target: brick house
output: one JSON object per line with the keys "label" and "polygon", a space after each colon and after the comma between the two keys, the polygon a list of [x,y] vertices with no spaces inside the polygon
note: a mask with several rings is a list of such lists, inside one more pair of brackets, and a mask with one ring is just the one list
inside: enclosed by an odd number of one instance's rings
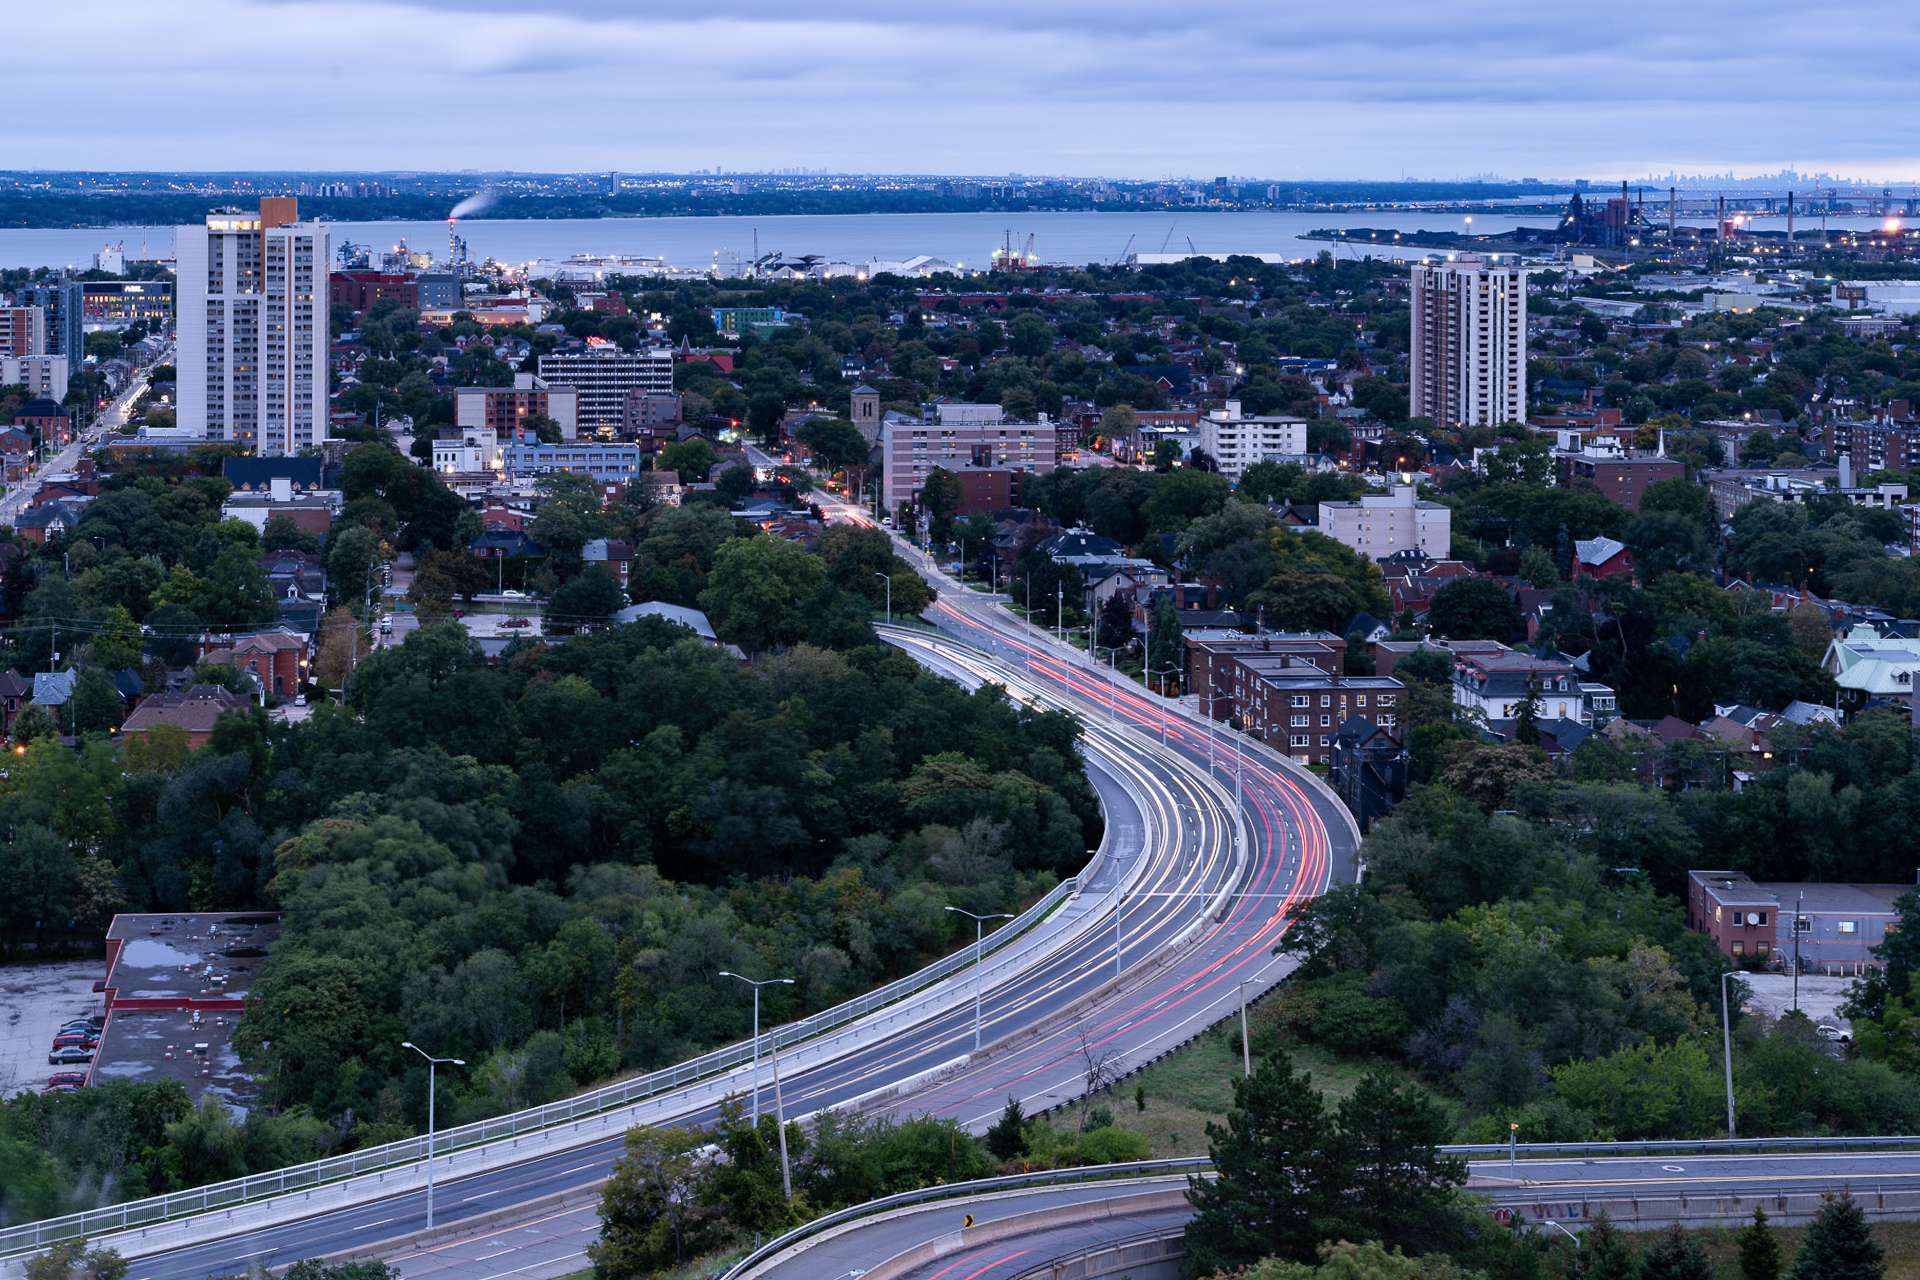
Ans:
{"label": "brick house", "polygon": [[300,691],[308,670],[308,640],[283,626],[236,636],[204,636],[201,642],[201,662],[234,667],[252,674],[262,690],[276,697],[291,697]]}
{"label": "brick house", "polygon": [[185,734],[189,749],[197,750],[209,741],[215,726],[221,716],[233,711],[246,709],[252,702],[248,697],[213,684],[197,684],[183,690],[161,692],[149,696],[128,716],[121,729],[122,736],[144,734],[163,724],[180,728]]}

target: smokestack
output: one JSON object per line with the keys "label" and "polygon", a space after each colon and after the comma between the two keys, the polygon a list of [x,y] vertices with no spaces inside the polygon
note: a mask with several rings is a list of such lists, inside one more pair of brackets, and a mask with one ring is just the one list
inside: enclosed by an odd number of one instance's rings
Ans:
{"label": "smokestack", "polygon": [[456,262],[456,249],[457,241],[455,228],[456,220],[453,216],[449,216],[447,223],[448,238],[447,261],[448,269],[452,271]]}

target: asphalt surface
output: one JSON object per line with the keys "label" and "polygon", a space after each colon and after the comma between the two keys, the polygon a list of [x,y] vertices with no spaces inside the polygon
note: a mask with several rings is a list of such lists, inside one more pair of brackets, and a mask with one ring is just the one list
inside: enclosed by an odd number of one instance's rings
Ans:
{"label": "asphalt surface", "polygon": [[[111,403],[102,410],[91,427],[76,433],[75,439],[56,454],[46,459],[28,478],[0,497],[0,524],[11,525],[38,491],[45,476],[73,470],[84,452],[95,447],[107,432],[116,431],[127,422],[133,403],[148,384],[148,373],[144,368]],[[173,354],[171,347],[161,358],[160,363],[171,361]]]}
{"label": "asphalt surface", "polygon": [[[905,1273],[907,1280],[1004,1280],[1051,1261],[1070,1258],[1115,1242],[1183,1225],[1190,1215],[1186,1209],[1126,1211],[1125,1200],[1156,1190],[1182,1188],[1185,1178],[1171,1177],[1001,1193],[984,1200],[944,1202],[852,1228],[754,1273],[755,1280],[809,1280],[858,1274],[919,1245],[948,1237],[949,1248],[937,1260]],[[1756,1197],[1826,1191],[1848,1191],[1861,1198],[1883,1191],[1920,1189],[1920,1152],[1728,1156],[1665,1156],[1521,1160],[1511,1168],[1503,1159],[1472,1163],[1470,1189],[1536,1220],[1549,1219],[1579,1230],[1588,1216],[1582,1206],[1586,1200],[1743,1197],[1750,1207]],[[1112,1200],[1117,1216],[1054,1227],[975,1247],[954,1236],[970,1212],[979,1226],[1021,1213]]]}

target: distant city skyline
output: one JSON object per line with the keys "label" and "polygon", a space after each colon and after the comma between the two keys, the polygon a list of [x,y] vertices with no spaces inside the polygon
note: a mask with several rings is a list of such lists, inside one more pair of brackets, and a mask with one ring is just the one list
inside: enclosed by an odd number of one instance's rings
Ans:
{"label": "distant city skyline", "polygon": [[[1202,0],[1175,7],[1141,0],[1064,0],[991,12],[945,12],[883,0],[824,0],[802,7],[747,0],[720,14],[652,5],[615,13],[601,0],[98,0],[86,6],[24,6],[8,20],[21,59],[14,78],[35,109],[9,138],[9,165],[33,169],[674,171],[810,169],[857,173],[1037,174],[1145,179],[1248,175],[1447,179],[1474,174],[1612,179],[1662,173],[1838,172],[1894,184],[1920,176],[1920,144],[1883,104],[1901,101],[1920,40],[1899,0],[1853,0],[1844,14],[1777,0],[1752,0],[1733,15],[1645,0],[1617,0],[1603,22],[1578,22],[1518,0],[1380,1],[1361,20],[1339,11]],[[76,59],[102,73],[74,78]]]}

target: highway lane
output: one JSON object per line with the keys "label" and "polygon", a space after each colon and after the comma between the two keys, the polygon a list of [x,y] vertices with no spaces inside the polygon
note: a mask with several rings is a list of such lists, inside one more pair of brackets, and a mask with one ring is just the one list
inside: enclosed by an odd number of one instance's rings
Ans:
{"label": "highway lane", "polygon": [[[946,1255],[906,1274],[912,1280],[1002,1280],[1048,1262],[1066,1259],[1117,1240],[1182,1225],[1191,1215],[1187,1210],[1146,1207],[1128,1212],[1126,1201],[1184,1187],[1186,1178],[1176,1175],[1063,1187],[1044,1187],[936,1203],[856,1226],[750,1273],[757,1280],[803,1280],[865,1271],[916,1246],[952,1235],[970,1212],[979,1226],[1027,1212],[1112,1200],[1118,1216],[1084,1223],[1065,1224],[974,1247],[962,1237]],[[1577,1228],[1583,1219],[1582,1202],[1616,1199],[1759,1197],[1792,1193],[1849,1191],[1857,1195],[1920,1188],[1920,1152],[1521,1158],[1512,1168],[1502,1159],[1472,1161],[1469,1189],[1496,1204],[1528,1213],[1536,1208]]]}
{"label": "highway lane", "polygon": [[[1110,728],[1098,727],[1088,733],[1088,765],[1116,835],[1115,845],[1166,851],[1156,864],[1142,869],[1141,896],[1125,921],[1129,946],[1151,954],[1184,929],[1228,872],[1232,841],[1225,796],[1189,770],[1156,760]],[[239,1260],[298,1258],[406,1233],[424,1223],[424,1193],[408,1193],[279,1227],[149,1257],[136,1265],[134,1276],[201,1277]],[[970,1002],[817,1071],[793,1074],[785,1081],[788,1112],[793,1115],[847,1102],[889,1082],[911,1079],[965,1058],[971,1048],[972,1008]],[[1111,932],[1097,927],[1077,943],[1033,970],[1001,975],[989,956],[983,1002],[989,1034],[1067,1013],[1111,981]],[[437,1217],[442,1224],[562,1190],[584,1189],[601,1182],[618,1152],[617,1140],[605,1140],[441,1185]],[[1135,876],[1126,858],[1115,858],[1096,872],[1093,887]],[[702,1124],[716,1118],[710,1103],[690,1101],[676,1122]],[[1104,895],[1089,891],[1062,910],[1101,913]],[[984,665],[981,672],[1022,693],[1018,674]],[[951,664],[966,654],[950,643],[944,661]],[[763,1099],[771,1097],[763,1065]]]}

